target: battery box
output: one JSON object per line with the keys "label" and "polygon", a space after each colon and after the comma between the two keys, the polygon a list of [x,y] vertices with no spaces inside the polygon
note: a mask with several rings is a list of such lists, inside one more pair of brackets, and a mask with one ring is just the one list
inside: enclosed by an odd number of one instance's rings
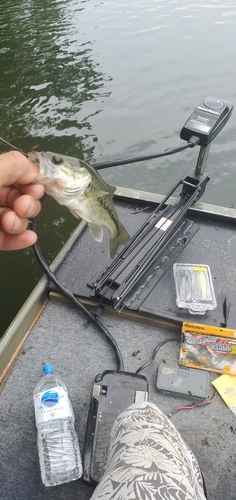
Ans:
{"label": "battery box", "polygon": [[83,480],[91,484],[98,484],[103,474],[108,449],[110,442],[110,432],[115,419],[121,412],[134,403],[148,400],[148,384],[147,379],[143,376],[136,373],[108,371],[96,376],[93,388],[86,430],[84,451]]}
{"label": "battery box", "polygon": [[163,363],[160,363],[158,367],[157,383],[156,384],[157,390],[163,393],[184,397],[190,399],[197,399],[201,400],[206,399],[209,395],[209,373],[200,370],[182,367],[175,365],[171,365]]}

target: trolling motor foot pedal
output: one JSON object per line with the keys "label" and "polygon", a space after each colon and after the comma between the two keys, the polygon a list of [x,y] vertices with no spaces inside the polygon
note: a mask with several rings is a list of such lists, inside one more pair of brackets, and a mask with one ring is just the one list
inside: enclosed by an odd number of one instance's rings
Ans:
{"label": "trolling motor foot pedal", "polygon": [[143,376],[138,374],[126,372],[120,372],[107,370],[102,374],[96,376],[93,388],[86,430],[84,452],[84,465],[83,480],[91,484],[97,484],[101,479],[106,461],[106,457],[110,441],[110,431],[116,417],[131,404],[148,400],[148,384],[147,379]]}

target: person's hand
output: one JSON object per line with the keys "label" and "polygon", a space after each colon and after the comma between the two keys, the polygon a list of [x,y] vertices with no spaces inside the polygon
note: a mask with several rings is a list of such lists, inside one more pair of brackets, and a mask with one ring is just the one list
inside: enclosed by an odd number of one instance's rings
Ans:
{"label": "person's hand", "polygon": [[37,240],[37,236],[35,232],[27,229],[28,223],[28,218],[37,216],[40,211],[41,207],[39,200],[44,195],[44,187],[41,185],[30,185],[37,176],[37,167],[32,164],[24,155],[17,151],[11,151],[6,153],[0,154],[0,250],[15,250],[25,248],[34,244]]}

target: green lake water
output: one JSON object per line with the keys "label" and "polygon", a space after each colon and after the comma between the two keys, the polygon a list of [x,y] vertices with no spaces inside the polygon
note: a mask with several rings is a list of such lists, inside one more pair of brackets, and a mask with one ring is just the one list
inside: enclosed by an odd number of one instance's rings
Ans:
{"label": "green lake water", "polygon": [[[180,144],[179,133],[186,120],[198,103],[205,97],[211,95],[236,103],[236,1],[200,0],[196,3],[185,0],[129,0],[125,1],[65,0],[5,0],[0,12],[0,136],[27,153],[32,150],[51,151],[78,157],[90,163],[143,154],[151,154]],[[166,194],[173,184],[196,163],[198,148],[175,155],[138,164],[104,170],[100,173],[108,183]],[[31,249],[14,252],[0,252],[0,337],[42,275]],[[211,177],[204,196],[204,201],[225,206],[235,206],[236,116],[235,110],[228,123],[212,144],[207,164]],[[46,198],[37,225],[41,250],[50,263],[78,223],[67,209]],[[0,141],[0,153],[10,148]]]}

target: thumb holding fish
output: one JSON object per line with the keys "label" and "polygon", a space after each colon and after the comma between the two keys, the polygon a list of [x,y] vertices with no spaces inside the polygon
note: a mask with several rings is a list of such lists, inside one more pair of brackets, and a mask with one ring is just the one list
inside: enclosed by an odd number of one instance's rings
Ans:
{"label": "thumb holding fish", "polygon": [[28,247],[35,243],[37,236],[33,231],[27,230],[28,222],[28,218],[36,216],[40,211],[41,205],[39,200],[44,193],[44,187],[41,185],[30,185],[38,175],[37,167],[30,162],[24,155],[17,151],[11,151],[0,155],[0,250],[15,250]]}

